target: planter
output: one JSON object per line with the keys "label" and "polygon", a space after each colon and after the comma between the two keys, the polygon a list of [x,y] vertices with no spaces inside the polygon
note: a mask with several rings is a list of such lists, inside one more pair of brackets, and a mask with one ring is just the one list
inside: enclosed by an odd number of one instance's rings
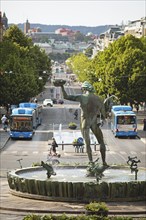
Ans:
{"label": "planter", "polygon": [[75,130],[77,128],[77,124],[73,122],[70,122],[68,125],[69,128]]}
{"label": "planter", "polygon": [[73,126],[69,126],[70,129],[74,130],[78,127],[75,125]]}
{"label": "planter", "polygon": [[95,202],[90,202],[89,204],[85,205],[86,212],[84,213],[87,215],[95,215],[104,217],[108,216],[108,210],[109,210],[106,204],[107,203],[102,202],[98,202],[94,201]]}
{"label": "planter", "polygon": [[88,215],[95,215],[105,217],[109,216],[108,215],[108,211],[104,211],[101,210],[97,211],[85,211],[85,214]]}

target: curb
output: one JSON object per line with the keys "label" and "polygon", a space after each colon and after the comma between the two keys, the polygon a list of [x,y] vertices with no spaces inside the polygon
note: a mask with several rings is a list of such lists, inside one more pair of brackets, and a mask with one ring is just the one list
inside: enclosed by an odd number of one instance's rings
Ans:
{"label": "curb", "polygon": [[[28,209],[22,209],[12,208],[0,207],[0,210],[11,211],[15,212],[19,212],[34,213],[34,212],[36,213],[40,213],[57,214],[65,214],[63,213],[70,214],[75,214],[79,215],[80,213],[80,215],[84,214],[84,215],[86,214],[86,210],[75,211],[69,210],[51,210],[45,209],[47,210]],[[133,215],[134,218],[136,215],[140,215],[141,218],[143,214],[143,217],[146,217],[146,211],[122,211],[118,210],[116,211],[110,211],[108,212],[108,216],[117,215],[122,215],[127,216],[125,215],[129,216]]]}
{"label": "curb", "polygon": [[9,141],[10,137],[9,136],[5,142],[4,142],[2,147],[0,148],[0,152],[3,150],[8,141]]}

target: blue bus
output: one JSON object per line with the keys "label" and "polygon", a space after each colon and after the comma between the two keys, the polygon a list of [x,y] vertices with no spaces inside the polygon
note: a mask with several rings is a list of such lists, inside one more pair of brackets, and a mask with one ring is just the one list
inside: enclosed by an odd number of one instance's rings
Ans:
{"label": "blue bus", "polygon": [[37,127],[37,126],[41,124],[41,106],[37,106],[39,105],[35,103],[20,103],[18,108],[14,108],[10,117],[10,137],[13,139],[32,139],[34,132],[34,131]]}
{"label": "blue bus", "polygon": [[38,125],[39,126],[41,124],[42,118],[42,106],[41,106],[36,103],[32,103],[28,102],[29,103],[25,102],[27,103],[20,103],[19,106],[21,108],[30,108],[34,109],[34,114],[33,112],[34,116],[33,128],[36,129]]}
{"label": "blue bus", "polygon": [[115,137],[136,137],[137,135],[137,121],[136,114],[132,111],[132,107],[127,105],[115,105],[117,106],[112,106],[111,113],[111,129]]}

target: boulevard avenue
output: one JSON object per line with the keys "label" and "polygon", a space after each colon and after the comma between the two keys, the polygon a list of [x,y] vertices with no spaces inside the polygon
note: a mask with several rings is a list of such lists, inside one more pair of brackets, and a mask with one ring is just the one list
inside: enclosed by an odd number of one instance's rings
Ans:
{"label": "boulevard avenue", "polygon": [[[60,162],[69,164],[71,163],[86,164],[88,163],[88,159],[85,149],[83,153],[75,153],[74,147],[72,145],[72,138],[75,134],[75,132],[80,132],[79,121],[81,119],[75,120],[73,114],[76,109],[80,111],[78,103],[74,102],[65,101],[64,105],[56,104],[52,107],[43,107],[42,111],[43,115],[42,124],[37,129],[34,135],[32,140],[9,140],[4,148],[1,153],[1,170],[8,171],[14,169],[21,168],[18,160],[22,159],[21,161],[22,167],[27,167],[31,166],[35,162],[46,161],[49,148],[51,147],[47,144],[52,140],[53,132],[60,134],[67,134],[67,136],[62,136],[65,139],[60,141],[58,149],[61,155]],[[115,138],[110,129],[109,121],[107,120],[102,129],[106,146],[106,153],[107,163],[110,165],[127,165],[128,156],[132,157],[136,156],[141,162],[137,165],[140,167],[146,167],[146,145],[143,141],[143,139],[135,138],[137,139],[119,138]],[[68,129],[68,123],[72,121],[78,124],[77,130],[70,133],[64,133],[67,132],[71,132]],[[93,157],[95,160],[98,156],[100,158],[99,146],[97,143],[96,149],[94,145],[92,147],[93,153]],[[48,98],[49,90],[49,85],[46,90],[43,98]],[[142,124],[138,124],[138,129],[142,131]],[[68,142],[68,134],[72,134],[70,136],[70,145]],[[62,141],[64,142],[64,147],[61,146]],[[101,163],[101,158],[98,162]]]}

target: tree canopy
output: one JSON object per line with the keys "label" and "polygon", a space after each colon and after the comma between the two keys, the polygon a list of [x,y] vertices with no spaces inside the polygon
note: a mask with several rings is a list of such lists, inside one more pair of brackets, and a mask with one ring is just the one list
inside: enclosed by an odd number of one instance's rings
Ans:
{"label": "tree canopy", "polygon": [[48,77],[51,73],[51,61],[43,50],[42,52],[39,47],[33,45],[32,41],[24,35],[18,27],[14,25],[9,28],[5,33],[3,40],[0,44],[1,54],[2,54],[0,64],[0,83],[1,91],[0,89],[1,104],[17,104],[23,101],[29,101],[32,97],[36,96],[39,92],[43,90],[43,87],[47,81]]}
{"label": "tree canopy", "polygon": [[74,72],[78,77],[78,79],[82,82],[86,80],[90,82],[94,86],[97,93],[101,96],[105,98],[110,95],[114,95],[118,97],[121,103],[122,104],[139,102],[146,102],[146,67],[146,38],[138,39],[131,35],[127,35],[120,38],[108,46],[105,50],[98,53],[93,59],[89,59],[83,54],[76,55],[70,58],[70,66]]}

